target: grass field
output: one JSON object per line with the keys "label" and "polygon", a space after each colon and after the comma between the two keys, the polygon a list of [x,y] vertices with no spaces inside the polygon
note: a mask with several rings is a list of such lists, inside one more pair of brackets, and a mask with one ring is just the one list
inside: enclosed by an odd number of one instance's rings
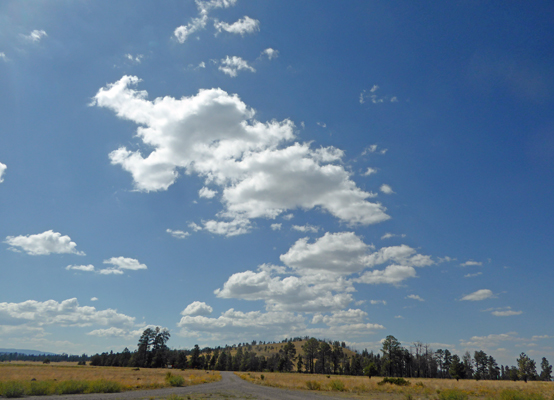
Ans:
{"label": "grass field", "polygon": [[[191,370],[145,369],[135,370],[131,368],[109,367],[77,366],[77,363],[53,363],[46,365],[39,362],[1,362],[0,367],[0,393],[6,397],[8,393],[15,393],[23,391],[24,395],[35,394],[75,393],[114,392],[142,389],[151,389],[172,386],[188,386],[217,381],[221,379],[219,372],[208,372],[201,370]],[[170,379],[166,378],[169,371],[171,375]]]}
{"label": "grass field", "polygon": [[253,383],[275,387],[289,389],[317,390],[324,392],[330,392],[335,396],[339,393],[343,393],[349,397],[377,400],[456,400],[477,399],[510,400],[554,400],[554,382],[539,382],[485,381],[442,379],[409,378],[410,386],[398,386],[389,384],[377,385],[383,379],[379,377],[368,378],[361,377],[288,373],[253,373],[235,373],[242,378]]}

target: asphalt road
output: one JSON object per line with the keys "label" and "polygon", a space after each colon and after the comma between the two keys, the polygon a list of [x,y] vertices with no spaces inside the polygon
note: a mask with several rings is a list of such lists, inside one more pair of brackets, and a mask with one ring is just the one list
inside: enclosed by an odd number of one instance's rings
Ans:
{"label": "asphalt road", "polygon": [[215,400],[224,399],[297,400],[304,399],[311,400],[340,399],[338,397],[323,396],[314,392],[306,391],[295,391],[256,385],[241,379],[232,372],[225,372],[221,371],[222,380],[217,382],[178,388],[179,387],[150,390],[132,391],[119,393],[107,394],[81,394],[77,395],[41,396],[27,397],[27,399],[54,400],[144,400],[166,399],[173,394],[187,399],[211,399]]}

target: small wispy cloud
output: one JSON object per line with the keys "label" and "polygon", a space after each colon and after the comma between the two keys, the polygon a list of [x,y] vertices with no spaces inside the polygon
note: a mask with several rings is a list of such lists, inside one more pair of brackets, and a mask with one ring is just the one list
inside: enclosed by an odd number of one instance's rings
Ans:
{"label": "small wispy cloud", "polygon": [[381,304],[385,305],[388,303],[384,300],[370,300],[370,304],[374,305]]}
{"label": "small wispy cloud", "polygon": [[395,193],[391,187],[391,186],[387,184],[383,184],[382,186],[381,184],[380,191],[383,193],[388,195],[393,194]]}
{"label": "small wispy cloud", "polygon": [[359,101],[361,105],[367,102],[365,101],[370,101],[371,103],[376,104],[388,102],[395,103],[399,101],[396,96],[392,96],[386,95],[380,96],[376,93],[379,89],[379,85],[374,85],[368,92],[365,88],[359,95]]}
{"label": "small wispy cloud", "polygon": [[301,226],[297,225],[293,225],[290,229],[298,231],[303,232],[311,232],[316,233],[319,231],[319,227],[308,224]]}
{"label": "small wispy cloud", "polygon": [[476,273],[469,273],[465,275],[464,274],[464,278],[469,278],[476,277],[482,275],[482,272],[478,272]]}
{"label": "small wispy cloud", "polygon": [[399,234],[385,233],[381,238],[381,240],[383,240],[395,237],[402,237],[402,238],[406,237],[406,234]]}
{"label": "small wispy cloud", "polygon": [[1,60],[5,62],[9,61],[8,57],[6,56],[4,52],[0,52],[0,60]]}
{"label": "small wispy cloud", "polygon": [[480,289],[461,298],[461,301],[481,301],[486,299],[495,297],[492,291],[488,289]]}
{"label": "small wispy cloud", "polygon": [[366,171],[363,173],[361,174],[364,176],[369,176],[373,174],[376,174],[377,172],[377,170],[373,168],[369,167],[368,167]]}
{"label": "small wispy cloud", "polygon": [[221,64],[218,69],[228,75],[232,77],[236,77],[239,71],[244,70],[248,70],[252,72],[257,72],[253,67],[249,65],[247,61],[246,61],[240,57],[234,56],[232,57],[226,56],[226,58],[221,60]]}
{"label": "small wispy cloud", "polygon": [[134,56],[132,54],[128,53],[126,55],[125,53],[125,58],[131,62],[136,64],[140,64],[141,63],[144,56],[143,54],[138,54]]}
{"label": "small wispy cloud", "polygon": [[46,32],[43,30],[33,30],[29,35],[25,35],[21,34],[21,36],[27,40],[32,42],[37,43],[43,38],[48,36]]}
{"label": "small wispy cloud", "polygon": [[189,232],[181,231],[183,230],[178,230],[166,229],[166,232],[170,234],[172,236],[178,239],[184,239],[191,235]]}
{"label": "small wispy cloud", "polygon": [[369,146],[362,152],[362,155],[365,155],[373,153],[386,154],[386,151],[387,153],[388,149],[379,149],[377,144],[373,144]]}
{"label": "small wispy cloud", "polygon": [[416,300],[422,302],[426,301],[418,295],[411,294],[411,295],[406,296],[407,299],[411,299]]}
{"label": "small wispy cloud", "polygon": [[466,266],[482,266],[482,264],[484,263],[471,260],[469,260],[465,262],[460,264],[460,265],[465,267]]}
{"label": "small wispy cloud", "polygon": [[280,223],[274,223],[272,224],[271,225],[271,229],[275,231],[277,230],[281,230],[282,226],[282,224]]}

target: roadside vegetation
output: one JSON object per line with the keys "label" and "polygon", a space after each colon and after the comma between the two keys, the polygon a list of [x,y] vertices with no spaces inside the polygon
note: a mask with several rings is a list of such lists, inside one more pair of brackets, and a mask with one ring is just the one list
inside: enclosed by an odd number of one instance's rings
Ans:
{"label": "roadside vegetation", "polygon": [[420,400],[554,400],[554,382],[547,382],[535,381],[526,383],[522,381],[505,381],[467,380],[461,381],[431,378],[412,378],[408,380],[400,378],[372,377],[310,374],[257,372],[244,373],[236,372],[238,376],[247,381],[260,385],[285,389],[318,391],[323,392],[341,392],[348,397],[369,398],[377,400]]}
{"label": "roadside vegetation", "polygon": [[221,376],[218,372],[198,370],[175,370],[105,367],[83,366],[76,363],[54,363],[46,364],[35,362],[5,362],[0,364],[0,395],[8,398],[60,394],[99,393],[112,393],[132,390],[153,389],[174,386],[188,386],[212,382],[221,380]]}

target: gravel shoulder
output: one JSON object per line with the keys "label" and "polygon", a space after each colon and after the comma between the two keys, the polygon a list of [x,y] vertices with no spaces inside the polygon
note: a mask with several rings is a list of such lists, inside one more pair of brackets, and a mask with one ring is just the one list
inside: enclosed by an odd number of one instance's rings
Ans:
{"label": "gravel shoulder", "polygon": [[25,399],[48,400],[150,400],[165,399],[172,395],[182,396],[186,399],[243,399],[278,400],[295,400],[306,399],[310,400],[341,399],[345,397],[333,397],[306,391],[295,391],[256,385],[243,380],[231,372],[221,371],[222,379],[216,382],[186,387],[167,388],[151,390],[131,391],[119,393],[107,394],[86,394],[72,395],[38,396],[27,397]]}

